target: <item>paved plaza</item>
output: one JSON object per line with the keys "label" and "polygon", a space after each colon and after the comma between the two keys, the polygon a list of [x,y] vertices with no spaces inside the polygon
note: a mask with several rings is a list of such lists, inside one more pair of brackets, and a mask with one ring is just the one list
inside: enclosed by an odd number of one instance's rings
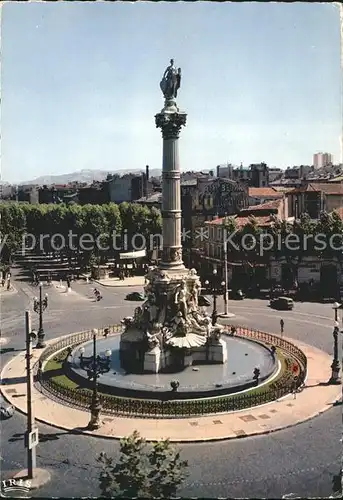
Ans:
{"label": "paved plaza", "polygon": [[[285,322],[285,335],[304,349],[309,358],[309,367],[315,364],[315,375],[310,374],[306,385],[313,385],[294,396],[288,396],[277,403],[241,412],[235,416],[221,415],[182,420],[179,429],[182,435],[175,435],[185,459],[189,460],[190,475],[180,493],[183,496],[216,496],[277,498],[292,491],[300,496],[330,496],[332,477],[338,473],[341,450],[340,438],[341,406],[331,406],[339,396],[340,388],[332,386],[317,386],[329,379],[333,345],[332,334],[334,315],[330,304],[297,303],[293,312],[281,312],[270,310],[266,301],[246,300],[242,302],[230,301],[230,310],[236,314],[233,323],[248,326],[272,333],[279,333],[279,323],[281,316]],[[118,456],[118,439],[104,439],[75,430],[86,426],[90,417],[86,412],[68,409],[54,402],[51,419],[61,414],[65,425],[59,428],[39,422],[40,442],[37,449],[38,467],[47,467],[51,473],[51,482],[33,494],[37,496],[50,496],[56,494],[67,496],[95,496],[99,494],[97,487],[98,466],[95,458],[102,451]],[[123,300],[130,291],[141,291],[142,287],[100,287],[104,299],[97,304],[91,294],[92,286],[81,281],[71,285],[75,293],[67,297],[54,288],[49,287],[49,306],[44,315],[44,327],[48,341],[70,333],[117,323],[124,316],[131,314],[136,304]],[[15,286],[18,292],[10,297],[2,297],[2,336],[8,340],[2,347],[2,367],[12,359],[13,368],[17,355],[23,362],[24,336],[24,311],[31,303],[38,290],[25,283],[16,281]],[[11,477],[25,466],[23,435],[25,428],[25,417],[19,410],[12,419],[2,422],[2,468],[4,477]],[[174,421],[131,420],[106,417],[98,435],[107,433],[114,438],[130,433],[130,428],[121,426],[144,424],[146,437],[153,439],[166,435],[158,425],[169,423],[167,435],[178,431]],[[24,408],[25,398],[19,386],[15,404]],[[36,417],[46,403],[46,399],[35,400]],[[192,444],[197,435],[209,440]],[[33,327],[37,327],[38,317],[32,312]],[[318,350],[323,357],[321,363],[315,363]],[[303,422],[305,405],[309,420]],[[323,398],[317,406],[317,394],[323,394]],[[227,423],[226,418],[236,418]],[[75,420],[77,412],[81,420]],[[277,427],[285,428],[276,432]]]}
{"label": "paved plaza", "polygon": [[[341,386],[333,386],[324,384],[330,377],[330,356],[325,353],[306,344],[297,342],[297,346],[304,352],[308,359],[308,374],[306,382],[306,387],[301,393],[287,396],[275,402],[242,411],[210,416],[176,419],[156,419],[122,418],[103,415],[101,429],[91,432],[85,430],[89,420],[89,413],[60,404],[45,396],[34,387],[32,396],[34,406],[35,418],[39,421],[62,429],[95,435],[110,438],[121,438],[130,434],[137,429],[146,440],[156,441],[168,438],[174,442],[191,442],[228,439],[269,433],[298,424],[330,409],[340,396],[341,392]],[[25,378],[26,368],[25,353],[20,353],[3,369],[1,376],[3,385],[2,391],[8,401],[20,411],[26,414],[26,382]],[[41,354],[41,350],[33,350],[32,364],[38,360]]]}

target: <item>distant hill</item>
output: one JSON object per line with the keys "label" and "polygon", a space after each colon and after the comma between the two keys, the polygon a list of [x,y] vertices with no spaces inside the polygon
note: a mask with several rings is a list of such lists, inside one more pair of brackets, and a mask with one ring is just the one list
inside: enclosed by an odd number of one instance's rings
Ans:
{"label": "distant hill", "polygon": [[[105,180],[108,174],[116,174],[123,175],[131,173],[138,174],[145,171],[143,167],[142,169],[128,170],[104,171],[106,170],[83,170],[76,172],[66,174],[56,175],[51,175],[41,176],[34,179],[30,181],[21,182],[20,184],[30,185],[31,184],[43,185],[60,184],[67,184],[72,182],[87,183],[91,183],[95,181],[100,181]],[[151,169],[149,173],[151,177],[161,175],[161,169]]]}

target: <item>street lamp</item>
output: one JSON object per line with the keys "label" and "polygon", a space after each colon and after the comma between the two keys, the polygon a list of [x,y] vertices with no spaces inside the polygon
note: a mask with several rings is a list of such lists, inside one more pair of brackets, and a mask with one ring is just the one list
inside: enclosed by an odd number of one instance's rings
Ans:
{"label": "street lamp", "polygon": [[92,399],[90,407],[91,413],[91,417],[87,428],[90,430],[97,430],[100,426],[100,413],[102,408],[98,394],[98,389],[97,380],[101,374],[108,372],[110,368],[111,357],[112,353],[110,349],[105,350],[105,359],[96,354],[96,339],[98,331],[94,329],[92,330],[93,336],[93,355],[89,357],[84,357],[85,348],[83,346],[79,348],[80,358],[80,368],[87,371],[88,380],[91,380],[93,384],[92,391]]}
{"label": "street lamp", "polygon": [[337,322],[338,320],[338,309],[339,309],[341,304],[340,304],[337,302],[335,302],[332,307],[334,310],[334,321]]}
{"label": "street lamp", "polygon": [[26,310],[25,315],[26,345],[26,373],[27,395],[27,429],[25,435],[24,443],[27,450],[27,460],[28,478],[33,480],[36,467],[36,446],[38,443],[38,429],[35,422],[32,405],[33,400],[32,396],[33,384],[33,374],[31,366],[32,348],[32,340],[36,340],[36,332],[31,329],[31,321],[30,312]]}
{"label": "street lamp", "polygon": [[217,322],[218,315],[217,308],[217,298],[222,292],[224,285],[225,287],[225,282],[223,281],[219,282],[217,274],[217,270],[215,267],[213,270],[213,279],[212,277],[211,284],[207,279],[205,282],[206,287],[210,286],[210,293],[212,294],[213,298],[212,324],[214,326]]}
{"label": "street lamp", "polygon": [[329,381],[329,384],[340,384],[341,380],[339,375],[340,369],[340,364],[338,354],[338,343],[339,325],[338,321],[335,321],[335,324],[333,332],[334,344],[333,362],[332,362],[331,366],[332,372],[331,377]]}
{"label": "street lamp", "polygon": [[33,308],[36,313],[39,314],[39,322],[38,337],[38,341],[35,348],[44,348],[46,345],[44,340],[45,336],[43,326],[43,313],[48,305],[48,294],[46,293],[43,299],[43,285],[41,282],[39,285],[39,300],[36,296],[34,299]]}

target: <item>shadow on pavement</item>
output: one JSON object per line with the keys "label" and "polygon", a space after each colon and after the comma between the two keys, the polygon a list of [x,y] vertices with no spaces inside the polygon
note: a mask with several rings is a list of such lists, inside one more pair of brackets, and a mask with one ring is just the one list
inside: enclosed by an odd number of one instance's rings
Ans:
{"label": "shadow on pavement", "polygon": [[[39,441],[40,443],[44,443],[50,441],[55,441],[57,440],[61,437],[65,435],[74,435],[87,429],[85,428],[75,428],[75,430],[57,432],[47,433],[39,433]],[[25,434],[23,433],[17,433],[12,435],[12,437],[8,439],[8,442],[14,442],[23,441],[24,439]]]}

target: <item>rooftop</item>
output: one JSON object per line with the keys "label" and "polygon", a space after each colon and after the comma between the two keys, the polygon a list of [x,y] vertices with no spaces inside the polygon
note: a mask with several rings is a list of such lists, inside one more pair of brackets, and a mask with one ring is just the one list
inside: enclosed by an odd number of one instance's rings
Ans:
{"label": "rooftop", "polygon": [[339,175],[339,176],[334,177],[329,180],[328,182],[333,183],[339,182],[343,182],[343,175]]}
{"label": "rooftop", "polygon": [[239,218],[240,214],[246,214],[247,212],[258,211],[273,210],[278,210],[279,207],[282,202],[281,198],[276,200],[270,201],[261,204],[249,206],[248,207],[241,210],[239,215],[238,216]]}
{"label": "rooftop", "polygon": [[343,184],[335,183],[308,183],[307,185],[302,187],[291,190],[290,193],[293,194],[307,192],[322,192],[328,195],[343,195]]}
{"label": "rooftop", "polygon": [[182,181],[181,179],[181,186],[196,186],[198,181],[197,182],[197,178],[193,178],[195,179],[189,179]]}
{"label": "rooftop", "polygon": [[249,187],[249,196],[252,197],[259,197],[263,198],[268,197],[282,198],[283,196],[282,192],[281,192],[276,189],[272,187]]}
{"label": "rooftop", "polygon": [[[272,215],[256,216],[251,215],[241,216],[232,216],[238,228],[242,228],[247,224],[251,222],[252,218],[256,222],[259,227],[266,227],[271,225],[274,221]],[[227,219],[227,217],[221,217],[223,218],[218,218],[211,221],[204,223],[207,225],[216,226],[223,225]]]}
{"label": "rooftop", "polygon": [[154,193],[151,195],[147,197],[143,197],[137,200],[134,201],[137,203],[144,203],[148,204],[157,203],[161,203],[162,201],[162,193],[157,192],[159,193]]}

